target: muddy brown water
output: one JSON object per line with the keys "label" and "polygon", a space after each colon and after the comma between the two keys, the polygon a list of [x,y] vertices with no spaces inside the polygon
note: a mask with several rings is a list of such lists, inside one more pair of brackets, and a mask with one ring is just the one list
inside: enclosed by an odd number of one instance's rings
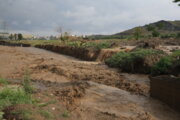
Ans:
{"label": "muddy brown water", "polygon": [[[67,56],[58,54],[44,50],[35,48],[4,47],[0,46],[0,75],[4,77],[9,78],[12,82],[15,78],[17,83],[23,77],[23,73],[28,67],[31,71],[32,79],[36,81],[33,83],[36,89],[37,88],[41,90],[65,88],[69,86],[72,86],[74,82],[85,82],[83,77],[87,78],[89,79],[88,83],[91,87],[85,88],[86,92],[84,96],[80,99],[79,107],[75,110],[74,110],[72,114],[78,114],[81,120],[107,120],[105,119],[114,120],[180,120],[180,113],[173,110],[163,103],[159,101],[152,98],[140,95],[135,95],[128,91],[113,87],[113,84],[105,84],[104,82],[109,82],[108,80],[118,79],[122,79],[144,85],[149,86],[149,80],[147,75],[120,73],[118,70],[109,68],[105,65],[99,62],[89,62],[83,61]],[[53,66],[53,71],[49,71],[49,67]],[[60,69],[62,71],[55,71]],[[77,79],[73,79],[74,76]],[[102,83],[98,81],[104,81]]]}

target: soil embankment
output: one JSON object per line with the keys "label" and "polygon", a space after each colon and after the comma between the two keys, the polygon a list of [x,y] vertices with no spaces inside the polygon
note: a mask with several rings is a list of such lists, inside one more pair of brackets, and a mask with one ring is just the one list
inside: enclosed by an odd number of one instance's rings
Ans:
{"label": "soil embankment", "polygon": [[58,53],[67,55],[77,58],[84,60],[91,61],[95,61],[99,54],[100,50],[89,49],[85,48],[79,48],[67,46],[62,46],[46,45],[36,45],[35,47],[39,48],[44,49]]}
{"label": "soil embankment", "polygon": [[114,54],[120,51],[120,49],[116,48],[118,49],[102,49],[102,50],[90,48],[82,48],[67,46],[63,46],[47,45],[37,45],[34,47],[44,49],[58,53],[71,56],[77,58],[88,61],[99,61],[103,62],[104,61],[108,58],[112,56]]}
{"label": "soil embankment", "polygon": [[26,47],[30,47],[31,45],[30,44],[18,43],[14,43],[6,41],[0,41],[0,45],[9,46],[13,46]]}

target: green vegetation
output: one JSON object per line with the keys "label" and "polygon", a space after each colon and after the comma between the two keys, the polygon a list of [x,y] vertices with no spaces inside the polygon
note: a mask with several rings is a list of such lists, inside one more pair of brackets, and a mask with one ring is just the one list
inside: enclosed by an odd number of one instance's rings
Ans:
{"label": "green vegetation", "polygon": [[26,93],[31,94],[33,93],[33,87],[31,86],[31,82],[28,71],[26,71],[24,78],[23,84],[23,88]]}
{"label": "green vegetation", "polygon": [[176,38],[180,38],[180,33],[178,33],[176,37]]}
{"label": "green vegetation", "polygon": [[[179,66],[180,66],[180,50],[173,52],[172,54],[168,56],[162,57],[158,63],[154,65],[153,69],[152,70],[152,74],[167,74],[173,71],[174,67]],[[176,72],[178,72],[177,70]]]}
{"label": "green vegetation", "polygon": [[[31,88],[29,79],[27,79],[29,77],[25,77],[24,83],[22,87],[18,86],[14,85],[16,86],[8,84],[8,82],[4,79],[0,78],[0,82],[1,84],[5,84],[7,86],[2,86],[0,90],[0,114],[1,112],[0,118],[4,118],[3,117],[4,112],[2,111],[9,107],[12,107],[17,105],[30,104],[34,104],[34,99],[32,97],[31,93],[32,93],[29,88]],[[12,114],[16,115],[20,115],[22,116],[24,120],[31,120],[29,119],[28,119],[30,115],[28,111],[27,113],[26,110],[19,110]],[[28,80],[28,82],[26,81]]]}
{"label": "green vegetation", "polygon": [[142,35],[142,28],[141,27],[137,27],[135,30],[134,36],[136,40],[140,40],[139,39]]}
{"label": "green vegetation", "polygon": [[155,27],[151,25],[148,25],[147,28],[148,31],[154,31],[155,29]]}
{"label": "green vegetation", "polygon": [[[175,3],[180,2],[180,0],[174,0]],[[180,7],[180,4],[179,5]]]}
{"label": "green vegetation", "polygon": [[110,43],[108,42],[94,43],[96,42],[86,42],[76,41],[74,42],[67,42],[66,45],[74,47],[83,48],[87,48],[100,49],[110,48]]}
{"label": "green vegetation", "polygon": [[45,110],[40,110],[42,111],[39,111],[42,116],[47,119],[53,118],[52,117],[52,116],[50,112]]}
{"label": "green vegetation", "polygon": [[20,32],[18,35],[18,40],[22,40],[23,38],[23,36]]}
{"label": "green vegetation", "polygon": [[0,110],[2,110],[6,107],[19,104],[32,104],[33,102],[33,101],[30,94],[27,94],[24,90],[19,88],[20,89],[14,90],[11,88],[7,87],[5,88],[4,89],[0,91]]}
{"label": "green vegetation", "polygon": [[164,28],[164,23],[159,23],[156,25],[159,30],[160,30]]}
{"label": "green vegetation", "polygon": [[20,41],[11,41],[9,42],[15,43],[19,43],[30,44],[31,46],[40,45],[49,45],[47,44],[56,45],[62,45],[63,44],[62,41],[58,40],[22,40]]}
{"label": "green vegetation", "polygon": [[8,81],[5,79],[0,77],[0,84],[4,85],[8,85]]}
{"label": "green vegetation", "polygon": [[157,30],[153,30],[152,32],[152,36],[155,37],[159,37],[160,35],[160,34]]}
{"label": "green vegetation", "polygon": [[163,39],[168,38],[177,38],[175,37],[179,38],[177,36],[179,35],[177,34],[178,35],[174,34],[163,34],[165,35],[161,35],[162,40]]}
{"label": "green vegetation", "polygon": [[[12,115],[18,116],[22,119],[25,120],[32,120],[33,118],[33,111],[30,109],[26,108],[22,108],[22,109],[17,110],[11,114],[14,114]],[[20,115],[21,116],[19,116],[19,115]]]}
{"label": "green vegetation", "polygon": [[51,101],[37,105],[40,107],[45,107],[51,104],[55,104],[57,102],[55,101]]}
{"label": "green vegetation", "polygon": [[70,117],[70,112],[68,111],[64,111],[64,114],[63,112],[62,117],[66,118]]}
{"label": "green vegetation", "polygon": [[[111,67],[117,67],[122,69],[126,71],[127,70],[131,72],[135,72],[135,68],[136,70],[135,66],[138,64],[140,67],[143,63],[143,59],[147,56],[154,54],[163,54],[163,52],[161,51],[159,51],[151,49],[137,49],[136,51],[128,52],[120,52],[114,55],[110,58],[106,60],[106,64],[110,66]],[[146,69],[148,70],[144,72],[150,72],[150,70]]]}

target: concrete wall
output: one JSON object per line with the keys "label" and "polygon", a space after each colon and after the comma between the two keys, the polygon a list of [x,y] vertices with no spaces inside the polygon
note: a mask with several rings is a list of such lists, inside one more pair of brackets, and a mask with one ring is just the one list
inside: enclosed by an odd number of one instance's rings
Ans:
{"label": "concrete wall", "polygon": [[180,111],[180,77],[164,76],[160,76],[156,77],[150,77],[151,81],[150,82],[151,87],[150,89],[150,93],[151,97],[157,98],[158,99],[169,105],[171,107],[179,111]]}

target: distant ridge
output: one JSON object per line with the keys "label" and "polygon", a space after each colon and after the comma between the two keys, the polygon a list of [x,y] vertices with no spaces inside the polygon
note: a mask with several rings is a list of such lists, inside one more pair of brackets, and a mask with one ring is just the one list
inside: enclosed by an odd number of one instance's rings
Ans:
{"label": "distant ridge", "polygon": [[141,29],[141,33],[143,36],[147,36],[152,35],[152,31],[154,30],[159,32],[162,35],[168,35],[180,33],[180,20],[172,21],[168,21],[162,20],[160,21],[148,24],[143,26],[139,26],[122,32],[111,35],[95,35],[89,36],[89,38],[96,39],[107,39],[120,38],[124,38],[128,37],[133,36],[137,28],[140,28]]}
{"label": "distant ridge", "polygon": [[[151,26],[158,30],[161,34],[171,34],[175,33],[180,32],[180,20],[174,21],[167,21],[163,20],[153,23],[143,26],[138,27],[142,29],[142,34],[147,35],[152,33],[149,31],[148,30],[148,26]],[[129,30],[126,30],[126,31],[114,34],[115,35],[127,36],[128,34],[128,36],[133,34],[135,31],[137,27],[134,28]]]}

